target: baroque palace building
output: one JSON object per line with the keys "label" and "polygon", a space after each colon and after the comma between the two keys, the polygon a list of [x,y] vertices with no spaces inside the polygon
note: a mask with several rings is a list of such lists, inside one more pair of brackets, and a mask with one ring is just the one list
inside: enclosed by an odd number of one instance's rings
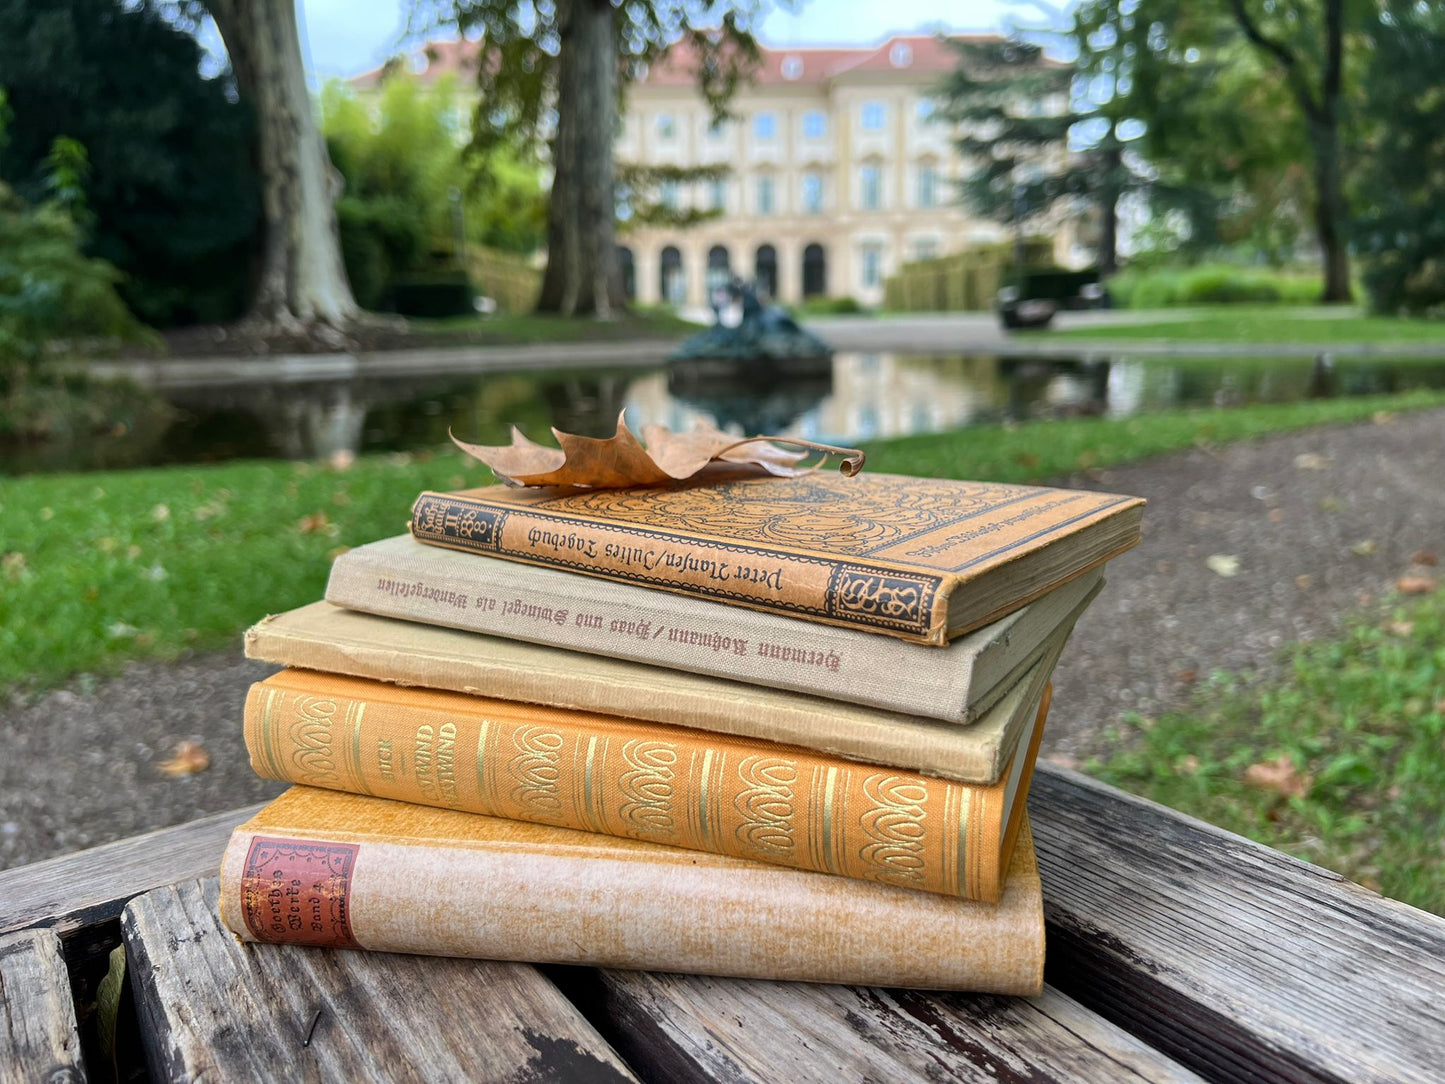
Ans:
{"label": "baroque palace building", "polygon": [[[707,305],[712,288],[736,276],[756,282],[759,293],[788,304],[814,296],[851,297],[868,306],[882,301],[884,279],[903,263],[1009,239],[1006,226],[970,215],[957,201],[957,183],[966,172],[950,126],[935,120],[932,91],[956,64],[957,54],[941,36],[899,35],[866,47],[764,47],[753,81],[738,88],[725,122],[715,125],[681,45],[630,89],[615,150],[618,162],[684,167],[724,164],[731,168],[725,179],[664,185],[658,196],[664,203],[719,212],[717,216],[686,227],[627,226],[625,199],[618,239],[627,293],[637,301],[697,309]],[[452,72],[467,86],[475,66],[475,47],[466,42],[430,42],[410,59],[412,76],[430,82]],[[351,80],[363,92],[385,75],[385,68]],[[1062,108],[1061,103],[1035,103],[1035,108]],[[966,40],[996,40],[992,34]]]}
{"label": "baroque palace building", "polygon": [[616,153],[619,161],[687,167],[725,163],[732,167],[726,180],[679,185],[659,195],[663,201],[722,213],[686,229],[642,227],[618,233],[629,292],[642,302],[696,307],[706,303],[711,287],[736,275],[756,281],[759,291],[788,304],[813,296],[852,297],[869,306],[882,300],[883,280],[903,263],[1007,238],[1005,227],[970,216],[957,202],[956,183],[964,169],[948,126],[935,121],[932,90],[956,63],[956,53],[937,36],[895,36],[876,46],[855,48],[766,48],[752,84],[740,87],[729,108],[733,118],[715,126],[685,57],[671,56],[631,89]]}

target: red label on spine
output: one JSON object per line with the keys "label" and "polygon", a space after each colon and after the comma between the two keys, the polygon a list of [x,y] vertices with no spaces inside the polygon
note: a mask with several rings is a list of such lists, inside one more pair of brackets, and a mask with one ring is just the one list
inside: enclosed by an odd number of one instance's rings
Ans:
{"label": "red label on spine", "polygon": [[248,850],[240,886],[242,910],[248,930],[259,941],[337,948],[362,948],[351,932],[350,891],[358,845],[298,839],[254,837]]}

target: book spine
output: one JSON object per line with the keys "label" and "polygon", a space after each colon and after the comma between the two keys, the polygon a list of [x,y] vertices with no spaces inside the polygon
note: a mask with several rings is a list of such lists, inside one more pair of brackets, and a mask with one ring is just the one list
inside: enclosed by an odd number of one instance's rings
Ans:
{"label": "book spine", "polygon": [[722,976],[1032,995],[1041,991],[1045,932],[1029,839],[1019,841],[1031,867],[1014,869],[1005,903],[995,906],[748,863],[700,867],[630,854],[609,856],[462,843],[441,844],[315,833],[254,831],[243,826],[234,833],[221,862],[221,918],[243,940],[451,956],[707,974]]}
{"label": "book spine", "polygon": [[1002,889],[1004,785],[973,786],[845,760],[792,747],[587,715],[288,670],[251,688],[245,709],[245,736],[253,767],[262,777],[353,793],[653,842],[961,897],[996,901]]}
{"label": "book spine", "polygon": [[412,536],[425,543],[531,563],[897,637],[913,642],[945,647],[947,640],[947,595],[951,583],[944,575],[889,565],[812,556],[769,547],[744,545],[607,522],[557,515],[525,507],[499,505],[452,494],[425,492],[414,503],[410,524]]}
{"label": "book spine", "polygon": [[896,640],[659,591],[644,590],[604,580],[570,576],[493,559],[463,561],[464,576],[452,556],[433,548],[414,546],[421,555],[399,559],[352,550],[333,562],[325,600],[353,610],[509,638],[838,700],[896,712],[963,723],[974,718],[968,704],[975,656],[955,645],[946,651],[925,652]]}

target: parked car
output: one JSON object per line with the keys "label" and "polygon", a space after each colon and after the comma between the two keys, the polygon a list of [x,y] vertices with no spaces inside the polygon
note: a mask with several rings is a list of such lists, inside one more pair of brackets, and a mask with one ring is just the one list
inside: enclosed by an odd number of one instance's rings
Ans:
{"label": "parked car", "polygon": [[997,293],[996,306],[1003,327],[1009,330],[1040,329],[1048,326],[1056,312],[1061,309],[1076,310],[1112,307],[1112,300],[1096,269],[1073,271],[1056,268],[1039,268],[1025,271],[1008,279]]}

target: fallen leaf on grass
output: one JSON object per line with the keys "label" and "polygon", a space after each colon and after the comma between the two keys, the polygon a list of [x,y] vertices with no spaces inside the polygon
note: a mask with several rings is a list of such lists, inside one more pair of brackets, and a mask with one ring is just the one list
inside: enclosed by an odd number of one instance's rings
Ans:
{"label": "fallen leaf on grass", "polygon": [[1209,556],[1205,561],[1206,567],[1220,577],[1227,578],[1236,576],[1240,570],[1240,561],[1238,557],[1233,555],[1214,554]]}
{"label": "fallen leaf on grass", "polygon": [[0,570],[7,580],[16,581],[20,579],[26,570],[27,561],[24,553],[17,551],[10,551],[0,556]]}
{"label": "fallen leaf on grass", "polygon": [[1372,555],[1375,551],[1376,547],[1376,542],[1372,539],[1365,539],[1355,543],[1351,547],[1351,551],[1354,555],[1363,557]]}
{"label": "fallen leaf on grass", "polygon": [[1182,684],[1194,684],[1198,679],[1198,673],[1196,668],[1184,668],[1177,671],[1175,675],[1176,680]]}
{"label": "fallen leaf on grass", "polygon": [[1312,577],[1307,574],[1296,575],[1294,581],[1297,587],[1301,590],[1308,590],[1312,584]]}
{"label": "fallen leaf on grass", "polygon": [[328,464],[332,470],[339,471],[349,470],[354,465],[356,458],[355,453],[347,449],[340,449],[332,453],[328,460]]}
{"label": "fallen leaf on grass", "polygon": [[170,516],[170,510],[167,504],[163,503],[158,503],[152,508],[151,513],[152,518],[159,523],[168,520]]}
{"label": "fallen leaf on grass", "polygon": [[176,778],[194,774],[207,770],[210,765],[210,755],[202,744],[193,740],[184,740],[177,745],[171,758],[158,764],[158,770],[169,777]]}
{"label": "fallen leaf on grass", "polygon": [[[843,456],[840,468],[845,475],[857,474],[865,458],[861,451],[820,444],[797,438],[767,437],[736,438],[700,421],[688,432],[676,434],[663,425],[645,426],[641,442],[626,425],[622,413],[611,438],[593,438],[552,430],[560,448],[549,448],[531,441],[514,425],[510,446],[484,446],[451,439],[462,450],[487,465],[502,481],[521,486],[576,486],[614,488],[657,484],[689,478],[714,460],[755,467],[779,477],[794,477],[811,472],[818,464],[802,465],[810,451]],[[800,450],[775,446],[788,443]]]}
{"label": "fallen leaf on grass", "polygon": [[302,517],[298,522],[297,526],[301,533],[308,534],[324,531],[329,524],[329,520],[325,512],[316,512]]}
{"label": "fallen leaf on grass", "polygon": [[1391,634],[1397,636],[1404,638],[1411,636],[1414,630],[1414,622],[1399,620],[1395,620],[1388,622],[1385,626],[1385,630]]}
{"label": "fallen leaf on grass", "polygon": [[1189,776],[1195,775],[1199,771],[1200,765],[1199,759],[1196,755],[1188,754],[1178,759],[1173,766],[1177,774]]}
{"label": "fallen leaf on grass", "polygon": [[1295,456],[1293,465],[1300,470],[1326,470],[1330,464],[1330,460],[1316,453],[1302,453]]}
{"label": "fallen leaf on grass", "polygon": [[1243,778],[1247,785],[1263,790],[1271,791],[1284,797],[1302,797],[1308,793],[1313,784],[1310,774],[1298,772],[1289,754],[1281,754],[1276,760],[1254,763],[1246,769]]}
{"label": "fallen leaf on grass", "polygon": [[1273,508],[1268,511],[1267,517],[1269,522],[1275,524],[1281,523],[1284,518],[1284,511],[1280,508]]}
{"label": "fallen leaf on grass", "polygon": [[1395,587],[1400,594],[1427,594],[1436,590],[1437,580],[1427,576],[1403,576],[1396,580]]}
{"label": "fallen leaf on grass", "polygon": [[1438,556],[1434,552],[1421,550],[1412,555],[1410,559],[1412,564],[1435,567],[1439,564]]}

